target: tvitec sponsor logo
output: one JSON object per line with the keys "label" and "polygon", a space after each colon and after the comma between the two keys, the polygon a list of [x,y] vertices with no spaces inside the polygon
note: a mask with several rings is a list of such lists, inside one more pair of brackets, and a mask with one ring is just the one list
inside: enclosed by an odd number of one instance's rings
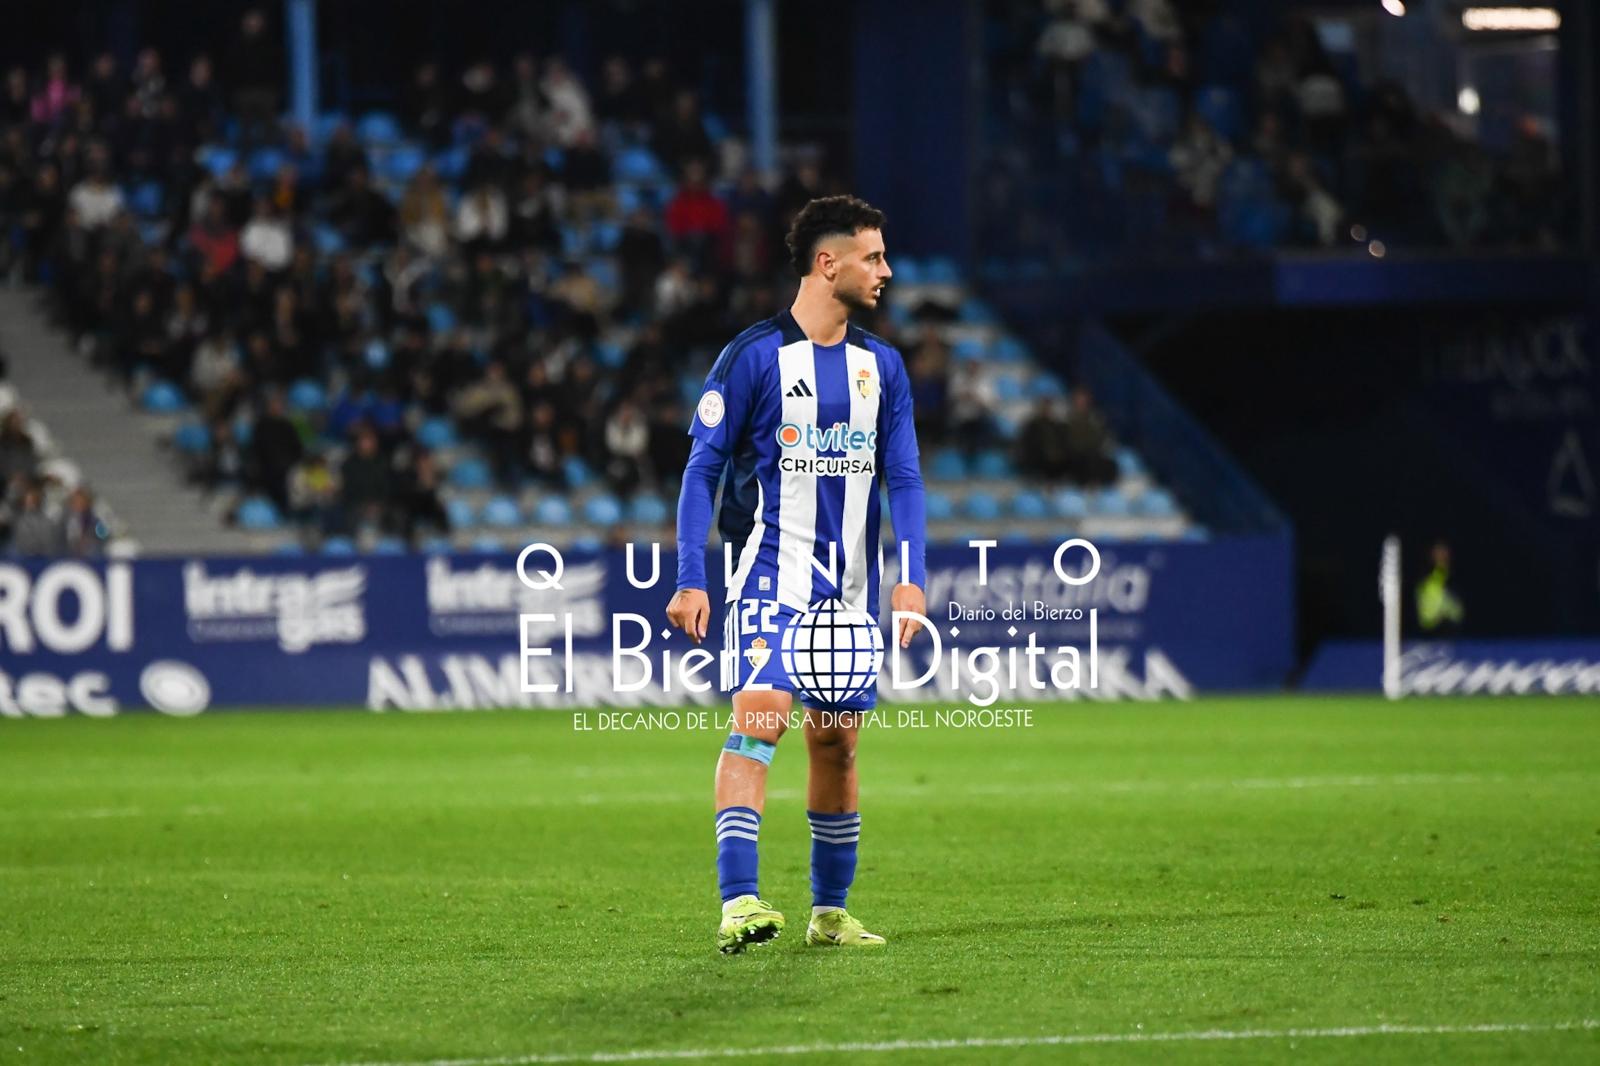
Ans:
{"label": "tvitec sponsor logo", "polygon": [[[842,421],[825,428],[810,423],[800,424],[789,422],[781,424],[775,432],[776,442],[786,451],[779,459],[780,470],[790,473],[832,476],[848,474],[874,474],[877,431],[857,429]],[[786,453],[792,449],[809,451],[811,455],[794,456]],[[865,452],[865,455],[851,455],[852,452]]]}
{"label": "tvitec sponsor logo", "polygon": [[237,642],[276,640],[284,652],[299,653],[317,644],[361,642],[367,633],[364,605],[366,570],[360,565],[314,572],[260,573],[245,565],[224,574],[212,574],[203,562],[189,562],[183,569],[184,600],[190,638],[198,642]]}

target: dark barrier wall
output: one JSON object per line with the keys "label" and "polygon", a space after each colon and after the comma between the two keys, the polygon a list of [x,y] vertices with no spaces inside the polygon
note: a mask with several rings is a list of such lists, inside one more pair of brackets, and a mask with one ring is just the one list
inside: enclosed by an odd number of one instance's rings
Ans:
{"label": "dark barrier wall", "polygon": [[1404,538],[1407,602],[1433,538],[1449,540],[1455,554],[1453,582],[1466,605],[1465,634],[1488,636],[1600,633],[1600,393],[1590,321],[1580,309],[1499,311],[1459,308],[1424,310],[1204,314],[1156,337],[1138,323],[1121,323],[1125,337],[1150,336],[1143,357],[1184,404],[1207,424],[1295,522],[1300,559],[1302,634],[1311,644],[1326,636],[1376,635],[1380,619],[1373,592],[1380,542],[1390,532]]}
{"label": "dark barrier wall", "polygon": [[[535,592],[517,579],[515,558],[501,555],[288,559],[168,559],[104,563],[69,561],[0,562],[0,717],[112,714],[139,706],[188,715],[216,707],[325,706],[434,710],[500,706],[676,705],[717,702],[716,694],[685,692],[677,665],[690,646],[682,634],[662,635],[676,560],[662,551],[662,582],[643,590],[629,583],[623,551],[567,556],[559,588]],[[931,550],[927,602],[947,648],[936,682],[896,698],[972,706],[987,698],[967,654],[973,648],[1023,649],[1031,632],[1053,662],[1064,645],[1080,649],[1083,685],[1088,686],[1089,618],[1095,618],[1099,688],[1093,692],[996,692],[1000,706],[1030,706],[1060,698],[1186,697],[1199,690],[1278,688],[1289,670],[1292,639],[1288,539],[1266,535],[1196,543],[1103,544],[1101,576],[1081,588],[1064,585],[1051,566],[1056,544],[992,549],[983,586],[974,549]],[[643,642],[655,679],[632,692],[614,684],[613,649]],[[529,680],[556,683],[556,692],[523,693],[519,629],[524,613],[553,616],[527,625],[527,646],[551,652],[528,660]],[[931,646],[924,638],[903,676],[920,674]],[[643,582],[652,577],[649,548],[640,547],[635,574]],[[640,659],[622,659],[624,682],[642,679]],[[1069,574],[1081,573],[1085,558],[1077,547],[1062,562]],[[554,564],[541,554],[524,567],[536,580]],[[720,650],[720,607],[705,647]],[[663,654],[670,656],[671,691],[662,684]],[[952,677],[950,648],[961,648],[959,676]],[[716,685],[715,663],[700,676]],[[1053,617],[1040,619],[1036,603],[1051,608]],[[720,579],[720,555],[707,568]]]}

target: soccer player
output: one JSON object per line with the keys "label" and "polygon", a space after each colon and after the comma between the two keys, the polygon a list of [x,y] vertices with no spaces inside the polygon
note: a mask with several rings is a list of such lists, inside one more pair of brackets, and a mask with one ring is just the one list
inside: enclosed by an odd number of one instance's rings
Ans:
{"label": "soccer player", "polygon": [[[757,888],[757,842],[764,809],[767,771],[798,689],[778,654],[785,629],[813,604],[834,598],[876,620],[879,600],[879,476],[887,483],[894,529],[908,564],[890,595],[893,610],[924,612],[924,497],[906,368],[897,349],[848,321],[851,313],[874,310],[891,273],[885,257],[883,213],[853,196],[813,199],[795,218],[785,241],[801,283],[791,308],[744,331],[723,350],[710,371],[689,432],[694,439],[678,507],[678,588],[667,610],[669,621],[699,642],[705,636],[710,614],[705,575],[705,548],[718,482],[724,485],[718,529],[737,557],[725,607],[724,689],[731,690],[734,728],[717,763],[715,790],[717,865],[723,908],[716,944],[728,954],[777,937],[786,921]],[[861,712],[875,705],[874,685],[858,696],[829,707],[804,700],[813,903],[806,939],[812,945],[867,947],[886,943],[844,909],[855,871],[860,828],[855,757]],[[907,646],[918,624],[903,619],[897,638]]]}

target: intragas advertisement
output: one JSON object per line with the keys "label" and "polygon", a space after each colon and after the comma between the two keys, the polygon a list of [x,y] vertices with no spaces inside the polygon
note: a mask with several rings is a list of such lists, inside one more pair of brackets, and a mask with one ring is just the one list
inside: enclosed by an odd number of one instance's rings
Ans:
{"label": "intragas advertisement", "polygon": [[[761,617],[723,605],[721,557],[708,557],[714,620],[700,643],[666,624],[676,565],[670,546],[641,545],[598,553],[575,553],[535,546],[513,555],[448,555],[310,559],[236,558],[0,562],[0,716],[108,715],[147,708],[173,715],[274,706],[364,707],[379,711],[443,711],[496,707],[626,707],[715,705],[721,697],[728,627],[761,625]],[[1279,688],[1292,665],[1291,545],[1281,536],[1260,536],[1191,543],[973,544],[929,550],[925,613],[903,649],[884,595],[881,626],[840,624],[844,615],[816,608],[769,648],[747,639],[745,656],[780,655],[792,674],[822,668],[815,684],[836,695],[873,685],[884,702],[1016,708],[1062,699],[1182,699],[1204,691]]]}

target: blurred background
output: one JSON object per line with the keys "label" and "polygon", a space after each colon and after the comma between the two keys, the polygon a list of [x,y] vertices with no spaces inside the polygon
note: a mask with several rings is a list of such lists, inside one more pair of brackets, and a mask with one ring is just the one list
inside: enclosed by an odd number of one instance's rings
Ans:
{"label": "blurred background", "polygon": [[[1101,608],[1109,695],[1185,695],[1212,689],[1377,688],[1380,543],[1400,537],[1402,628],[1441,692],[1481,668],[1566,663],[1523,687],[1600,686],[1595,337],[1600,19],[1588,3],[1475,5],[1446,0],[940,0],[836,6],[760,0],[505,3],[300,0],[260,4],[110,0],[18,6],[0,46],[0,472],[0,639],[12,675],[0,711],[34,714],[307,702],[415,707],[548,702],[518,687],[517,610],[554,610],[576,628],[581,682],[547,701],[586,704],[615,698],[597,658],[619,611],[658,614],[669,590],[635,591],[621,577],[623,544],[671,543],[691,405],[720,346],[793,296],[781,235],[807,199],[848,190],[886,210],[893,283],[873,329],[902,349],[913,379],[934,552],[929,605],[1032,597]],[[567,552],[568,587],[540,599],[515,580],[515,551],[536,541]],[[1082,593],[1047,576],[1054,545],[1074,535],[1101,546],[1106,576]],[[995,588],[973,587],[971,537],[998,542]]]}

